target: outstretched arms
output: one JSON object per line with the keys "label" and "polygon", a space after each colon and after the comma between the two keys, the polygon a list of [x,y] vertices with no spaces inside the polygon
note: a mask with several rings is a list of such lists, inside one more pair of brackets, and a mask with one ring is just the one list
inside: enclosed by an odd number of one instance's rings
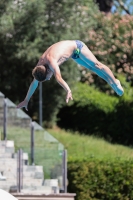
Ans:
{"label": "outstretched arms", "polygon": [[38,85],[38,81],[35,79],[34,79],[31,84],[28,91],[26,96],[24,100],[25,101],[23,101],[19,104],[18,104],[17,108],[20,108],[25,107],[26,110],[28,110],[27,105],[28,107],[28,103],[31,97],[35,91]]}

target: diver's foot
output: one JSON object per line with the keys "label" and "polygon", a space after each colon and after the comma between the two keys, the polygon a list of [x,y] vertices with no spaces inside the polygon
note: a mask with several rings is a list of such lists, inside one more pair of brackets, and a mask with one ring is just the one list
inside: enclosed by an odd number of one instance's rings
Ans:
{"label": "diver's foot", "polygon": [[110,85],[116,93],[120,96],[122,96],[124,92],[124,91],[119,80],[117,78],[116,80],[116,84],[112,84]]}
{"label": "diver's foot", "polygon": [[124,91],[119,80],[117,78],[116,81],[116,90],[115,90],[118,95],[121,96],[123,95]]}

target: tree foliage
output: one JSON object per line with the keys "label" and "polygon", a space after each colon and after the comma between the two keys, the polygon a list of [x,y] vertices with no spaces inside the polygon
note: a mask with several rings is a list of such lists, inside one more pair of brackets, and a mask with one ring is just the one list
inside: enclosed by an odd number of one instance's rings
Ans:
{"label": "tree foliage", "polygon": [[[79,0],[75,2],[70,0],[51,0],[47,1],[43,0],[38,1],[36,0],[22,0],[24,1],[17,0],[9,0],[0,2],[0,45],[0,90],[7,96],[16,103],[23,100],[27,92],[29,86],[32,80],[31,72],[43,52],[51,45],[59,40],[76,39],[80,39],[86,41],[88,40],[88,36],[86,33],[95,26],[94,13],[97,13],[97,8],[92,1]],[[64,90],[53,80],[49,83],[44,84],[43,89],[43,106],[44,120],[47,122],[56,120],[56,114],[58,110],[65,102]],[[63,78],[69,83],[71,88],[74,83],[79,78],[78,69],[75,64],[67,61],[61,68]],[[34,119],[38,119],[37,112],[38,114],[38,90],[31,100],[29,106],[29,113]]]}
{"label": "tree foliage", "polygon": [[[95,20],[97,21],[97,24],[93,31],[89,31],[89,40],[87,43],[88,46],[97,58],[100,61],[108,66],[113,72],[116,76],[117,78],[118,74],[125,76],[126,81],[130,81],[132,86],[133,82],[133,59],[132,61],[133,53],[132,49],[133,39],[133,16],[129,15],[126,15],[122,16],[118,14],[111,15],[108,17],[101,13],[100,15],[95,16]],[[90,84],[96,83],[95,84],[103,91],[109,90],[105,83],[104,81],[103,81],[94,74],[91,74],[87,69],[86,71],[83,67],[82,73],[82,77],[81,81],[83,82],[87,82]]]}

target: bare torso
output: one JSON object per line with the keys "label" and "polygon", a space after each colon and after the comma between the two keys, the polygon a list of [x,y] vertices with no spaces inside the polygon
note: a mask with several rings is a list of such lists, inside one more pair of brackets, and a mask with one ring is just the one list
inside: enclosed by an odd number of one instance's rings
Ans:
{"label": "bare torso", "polygon": [[45,64],[49,64],[49,62],[52,58],[53,59],[59,64],[57,65],[60,65],[65,61],[72,57],[73,52],[76,48],[77,47],[75,41],[73,40],[67,40],[65,41],[61,41],[57,43],[54,44],[47,49],[43,54],[40,59],[44,61],[42,62],[45,62]]}

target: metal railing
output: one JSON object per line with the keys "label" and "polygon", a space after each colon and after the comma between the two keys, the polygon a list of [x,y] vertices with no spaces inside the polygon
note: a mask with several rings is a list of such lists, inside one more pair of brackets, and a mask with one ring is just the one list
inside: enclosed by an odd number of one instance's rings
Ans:
{"label": "metal railing", "polygon": [[17,191],[20,193],[23,188],[23,153],[22,149],[19,149],[17,152]]}
{"label": "metal railing", "polygon": [[[67,150],[64,150],[64,146],[55,138],[38,124],[37,123],[32,121],[30,117],[27,115],[21,110],[16,108],[16,105],[8,99],[7,98],[5,99],[3,95],[0,95],[0,107],[1,117],[3,114],[3,123],[0,124],[1,128],[3,127],[3,140],[15,140],[16,147],[17,153],[17,184],[18,192],[20,192],[23,188],[24,183],[25,185],[25,181],[23,177],[23,166],[24,164],[34,166],[36,165],[39,166],[43,166],[44,176],[44,181],[42,182],[42,186],[45,179],[60,179],[59,184],[59,189],[62,193],[66,193],[67,191]],[[26,134],[22,133],[23,134],[19,135],[19,140],[17,140],[17,137],[12,137],[10,133],[12,128],[15,128],[13,127],[17,127],[24,130],[27,130]],[[26,152],[28,155],[28,160],[24,163],[23,158],[23,154]],[[24,137],[28,138],[23,142],[24,138]],[[40,134],[40,139],[38,139],[38,138]],[[16,135],[18,134],[17,132]]]}

